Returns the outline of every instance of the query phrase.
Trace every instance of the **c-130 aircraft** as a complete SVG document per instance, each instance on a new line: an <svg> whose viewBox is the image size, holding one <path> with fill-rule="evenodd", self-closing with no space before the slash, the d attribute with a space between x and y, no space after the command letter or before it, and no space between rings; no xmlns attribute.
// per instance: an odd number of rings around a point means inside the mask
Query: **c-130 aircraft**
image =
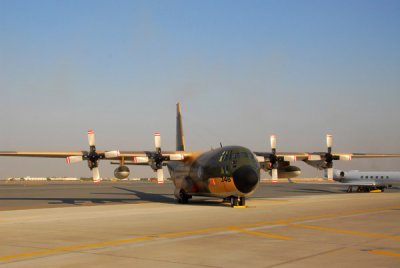
<svg viewBox="0 0 400 268"><path fill-rule="evenodd" d="M175 186L174 194L178 202L184 204L194 196L207 196L221 198L226 201L230 201L231 206L244 206L247 197L255 191L260 181L260 169L263 169L271 174L273 182L280 178L291 178L299 176L301 172L300 168L289 164L294 161L303 161L313 166L327 170L328 178L333 179L333 160L350 160L354 158L387 157L400 157L400 154L370 154L348 153L332 153L332 135L327 135L328 152L298 153L276 152L276 135L271 135L271 152L253 152L249 149L242 146L225 146L205 152L194 152L186 151L184 139L180 104L177 103L176 146L176 151L161 151L161 137L159 133L154 133L155 151L97 151L95 144L95 135L93 130L88 130L89 151L58 151L54 152L46 151L6 151L0 152L0 156L58 158L65 158L68 163L74 163L86 160L92 172L94 183L101 180L98 167L100 159L111 160L113 164L119 165L114 172L115 177L119 179L128 178L130 171L127 165L149 165L157 174L157 180L159 184L164 182L163 166L167 166L172 180Z"/></svg>

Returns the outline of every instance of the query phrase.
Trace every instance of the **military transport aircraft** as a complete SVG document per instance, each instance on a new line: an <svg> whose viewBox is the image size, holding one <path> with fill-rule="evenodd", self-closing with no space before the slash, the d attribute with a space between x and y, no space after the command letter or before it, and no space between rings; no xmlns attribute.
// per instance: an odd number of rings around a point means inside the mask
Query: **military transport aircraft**
<svg viewBox="0 0 400 268"><path fill-rule="evenodd" d="M88 131L89 151L60 151L56 152L42 151L16 151L0 152L0 156L59 158L65 158L68 163L74 163L88 160L88 166L92 170L93 180L97 182L101 181L98 167L99 161L104 159L109 160L119 165L114 172L115 177L119 179L128 178L130 171L127 165L149 165L157 174L157 179L159 183L165 182L162 167L167 166L175 187L174 194L179 203L187 203L192 196L208 196L221 198L230 202L232 206L245 205L245 198L254 192L260 181L260 168L269 171L273 179L282 178L292 178L300 175L300 169L295 166L291 166L290 162L301 160L315 167L327 169L329 178L333 178L333 160L350 160L354 158L379 157L400 157L400 154L366 154L344 153L332 153L332 135L327 136L328 152L300 153L277 153L276 148L276 135L271 135L271 152L253 152L247 148L240 146L226 146L201 153L185 151L185 147L180 106L178 102L177 107L176 143L176 151L161 151L161 137L159 133L155 133L154 137L155 143L155 151L97 151L95 144L95 135L92 130Z"/></svg>

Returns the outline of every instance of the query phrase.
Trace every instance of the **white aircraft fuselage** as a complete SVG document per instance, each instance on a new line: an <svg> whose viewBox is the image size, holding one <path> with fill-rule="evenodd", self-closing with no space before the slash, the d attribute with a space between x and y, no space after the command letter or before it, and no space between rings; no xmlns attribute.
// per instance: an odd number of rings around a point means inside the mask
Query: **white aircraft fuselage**
<svg viewBox="0 0 400 268"><path fill-rule="evenodd" d="M355 186L380 189L389 188L393 186L400 186L400 171L360 171L356 170L348 171L334 170L333 175L333 179L338 182L344 184L351 186Z"/></svg>

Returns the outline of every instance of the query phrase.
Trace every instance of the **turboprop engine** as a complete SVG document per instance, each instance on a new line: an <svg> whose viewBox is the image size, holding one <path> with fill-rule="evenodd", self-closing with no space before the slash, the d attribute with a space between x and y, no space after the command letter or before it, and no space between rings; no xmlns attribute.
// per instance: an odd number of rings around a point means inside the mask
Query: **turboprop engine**
<svg viewBox="0 0 400 268"><path fill-rule="evenodd" d="M299 167L295 166L285 166L283 167L278 167L278 178L293 178L298 176L301 174L301 170ZM272 171L270 169L269 173L271 176Z"/></svg>
<svg viewBox="0 0 400 268"><path fill-rule="evenodd" d="M130 171L128 167L126 166L120 166L114 170L114 176L118 179L124 179L128 177L130 173Z"/></svg>

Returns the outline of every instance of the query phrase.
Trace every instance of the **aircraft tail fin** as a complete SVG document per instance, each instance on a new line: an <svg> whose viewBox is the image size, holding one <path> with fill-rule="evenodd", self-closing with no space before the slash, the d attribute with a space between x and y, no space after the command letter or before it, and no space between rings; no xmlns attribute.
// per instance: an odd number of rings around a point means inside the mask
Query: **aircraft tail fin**
<svg viewBox="0 0 400 268"><path fill-rule="evenodd" d="M184 135L183 131L182 118L180 106L180 103L177 103L177 107L176 130L176 150L179 151L184 151L185 149Z"/></svg>

